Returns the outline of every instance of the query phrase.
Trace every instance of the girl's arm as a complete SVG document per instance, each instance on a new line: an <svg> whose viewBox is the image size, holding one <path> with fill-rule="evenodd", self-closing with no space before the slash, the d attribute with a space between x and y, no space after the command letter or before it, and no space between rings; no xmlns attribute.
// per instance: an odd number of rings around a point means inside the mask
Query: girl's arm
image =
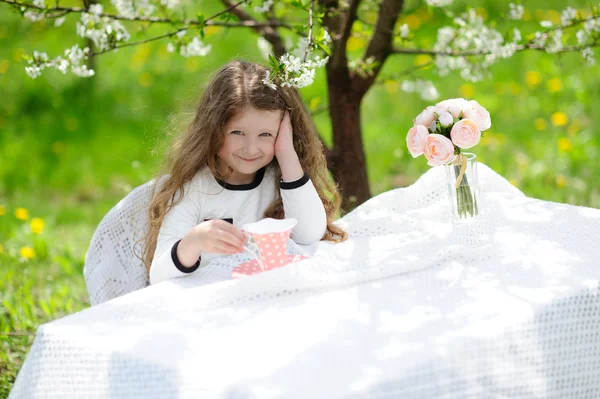
<svg viewBox="0 0 600 399"><path fill-rule="evenodd" d="M193 179L190 184L185 185L184 197L181 202L169 210L165 216L159 232L156 249L150 271L150 283L155 284L165 280L188 275L199 268L201 254L209 253L214 254L233 254L243 252L243 246L245 239L244 233L232 224L220 219L208 220L198 223L201 219L200 198L201 194L200 183Z"/></svg>
<svg viewBox="0 0 600 399"><path fill-rule="evenodd" d="M150 284L155 284L162 281L186 275L196 270L199 266L200 251L196 241L195 228L200 215L198 192L193 181L184 186L184 195L183 200L168 211L163 221L158 235L156 248L150 270Z"/></svg>
<svg viewBox="0 0 600 399"><path fill-rule="evenodd" d="M309 245L321 239L326 231L327 222L325 209L314 186L308 176L304 173L293 145L293 133L289 113L284 111L274 147L274 151L282 173L282 182L280 183L281 193L286 218L295 218L298 222L292 232L291 237L297 244Z"/></svg>
<svg viewBox="0 0 600 399"><path fill-rule="evenodd" d="M280 184L281 194L286 218L295 218L298 222L292 232L291 237L296 243L304 245L309 245L321 239L325 235L327 223L326 213L322 202L310 178L303 171L297 155L295 151L284 155L280 153L278 160L282 173L282 180Z"/></svg>

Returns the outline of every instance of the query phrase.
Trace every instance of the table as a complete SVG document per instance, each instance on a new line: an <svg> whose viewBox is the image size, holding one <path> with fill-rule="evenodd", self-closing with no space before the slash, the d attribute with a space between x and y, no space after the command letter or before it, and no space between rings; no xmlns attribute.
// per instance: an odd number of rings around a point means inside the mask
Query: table
<svg viewBox="0 0 600 399"><path fill-rule="evenodd" d="M9 398L385 398L595 398L600 397L600 210L554 203L526 197L483 164L480 169L484 199L483 214L469 225L454 226L449 222L442 171L433 169L411 186L381 194L338 221L350 233L351 239L341 244L318 243L308 248L312 258L279 269L240 280L230 280L231 265L226 258L214 262L190 277L164 282L41 326Z"/></svg>

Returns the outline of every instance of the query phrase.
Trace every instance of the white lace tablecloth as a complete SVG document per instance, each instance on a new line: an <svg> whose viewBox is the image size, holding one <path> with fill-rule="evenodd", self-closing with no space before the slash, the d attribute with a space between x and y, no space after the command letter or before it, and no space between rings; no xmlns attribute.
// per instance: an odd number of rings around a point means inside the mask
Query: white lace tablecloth
<svg viewBox="0 0 600 399"><path fill-rule="evenodd" d="M232 281L230 272L244 257L236 256L219 259L191 276L158 284L41 326L9 398L363 398L600 398L600 210L543 201L526 197L493 171L480 164L484 213L470 224L454 227L450 224L443 168L432 168L410 187L390 191L373 198L337 222L349 232L352 239L340 244L321 242L304 249L294 245L291 252L309 252L312 258L252 277Z"/></svg>

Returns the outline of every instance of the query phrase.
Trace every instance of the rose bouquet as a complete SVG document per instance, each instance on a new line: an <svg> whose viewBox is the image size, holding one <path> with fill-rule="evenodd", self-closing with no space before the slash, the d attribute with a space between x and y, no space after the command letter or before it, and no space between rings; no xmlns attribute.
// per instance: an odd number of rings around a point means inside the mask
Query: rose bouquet
<svg viewBox="0 0 600 399"><path fill-rule="evenodd" d="M414 125L407 134L407 144L409 152L415 158L423 154L430 166L446 165L450 186L450 198L453 203L453 213L456 219L462 219L475 216L479 213L477 201L477 195L472 191L478 189L476 181L469 181L469 174L472 180L477 180L475 155L470 153L463 153L462 150L471 148L478 144L483 132L491 127L490 113L475 100L468 101L462 98L444 100L434 106L429 106L414 119ZM467 169L470 164L475 171L467 174Z"/></svg>

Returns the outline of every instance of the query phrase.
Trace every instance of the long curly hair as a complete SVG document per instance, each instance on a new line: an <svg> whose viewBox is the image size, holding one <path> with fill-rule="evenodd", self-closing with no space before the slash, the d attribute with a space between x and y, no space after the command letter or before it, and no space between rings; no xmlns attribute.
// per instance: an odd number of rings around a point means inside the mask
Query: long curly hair
<svg viewBox="0 0 600 399"><path fill-rule="evenodd" d="M216 178L225 181L233 171L230 167L226 173L220 172L218 153L224 142L224 132L226 125L233 116L248 106L261 110L289 110L293 132L294 147L304 172L310 177L324 206L327 217L327 230L321 240L340 242L346 240L348 236L344 230L332 223L340 211L341 199L337 185L330 179L323 147L310 116L297 90L290 87L277 87L276 91L261 82L267 75L267 69L259 64L243 61L233 61L221 68L215 75L201 96L195 115L186 132L174 141L169 154L166 171L169 173L161 179L157 178L151 203L148 210L149 228L144 239L142 260L149 270L157 244L158 233L165 216L170 209L181 201L184 195L184 185L192 179L200 169L208 166ZM268 207L264 213L264 217L280 219L285 218L282 199L277 189L278 197ZM281 170L277 167L277 185L281 178Z"/></svg>

